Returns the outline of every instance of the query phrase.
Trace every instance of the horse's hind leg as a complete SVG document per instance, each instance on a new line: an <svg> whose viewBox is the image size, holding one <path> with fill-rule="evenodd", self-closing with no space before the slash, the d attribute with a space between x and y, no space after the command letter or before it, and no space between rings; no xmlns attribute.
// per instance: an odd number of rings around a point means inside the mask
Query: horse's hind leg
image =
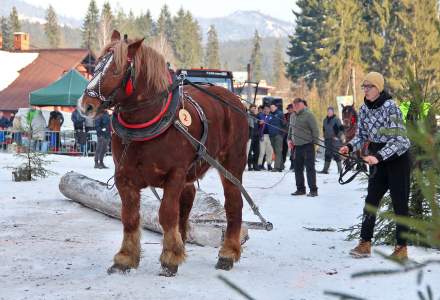
<svg viewBox="0 0 440 300"><path fill-rule="evenodd" d="M177 273L178 267L185 259L185 249L181 234L179 230L180 199L182 191L184 188L186 173L184 170L177 170L170 174L167 179L164 186L164 194L159 213L159 221L163 229L164 234L163 243L163 249L160 258L162 269L161 276L173 276Z"/></svg>
<svg viewBox="0 0 440 300"><path fill-rule="evenodd" d="M114 257L114 265L107 270L109 274L118 271L124 272L132 268L137 268L139 264L141 247L140 246L140 234L139 223L140 217L139 213L140 199L140 189L131 184L130 182L124 179L118 179L116 183L122 202L121 218L124 229L123 233L124 235L122 244L120 250Z"/></svg>
<svg viewBox="0 0 440 300"><path fill-rule="evenodd" d="M180 200L180 209L179 228L183 242L185 243L187 239L188 221L189 216L193 203L195 196L196 191L194 185L195 184L190 184L186 185L182 192Z"/></svg>
<svg viewBox="0 0 440 300"><path fill-rule="evenodd" d="M221 176L222 184L224 189L225 203L225 208L227 220L227 225L225 237L223 244L219 252L219 257L216 266L217 269L229 270L233 267L233 263L238 261L240 259L241 251L240 234L241 230L243 202L239 188L232 183L222 175ZM225 167L238 179L242 182L242 171L237 170L233 171L225 163ZM231 167L237 169L238 166Z"/></svg>

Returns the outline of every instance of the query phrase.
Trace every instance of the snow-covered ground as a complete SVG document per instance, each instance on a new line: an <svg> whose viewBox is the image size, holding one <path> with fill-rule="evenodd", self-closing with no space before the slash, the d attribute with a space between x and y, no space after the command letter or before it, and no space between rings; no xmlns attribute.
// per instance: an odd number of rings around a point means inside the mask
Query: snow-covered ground
<svg viewBox="0 0 440 300"><path fill-rule="evenodd" d="M73 170L105 182L112 174L112 169L104 170L93 169L93 158L49 156L55 162L49 167L59 174L42 180L22 183L12 182L11 171L2 167L17 164L16 158L9 154L0 153L0 299L243 299L216 277L221 274L238 285L256 299L335 299L324 295L325 290L339 291L371 299L416 299L416 273L385 277L351 279L350 275L354 272L379 268L393 268L393 264L376 255L369 259L355 260L348 256L348 251L356 243L344 241L345 234L338 232L316 232L306 230L302 227L323 227L340 228L355 224L363 206L363 183L354 183L344 186L338 185L336 170L331 168L331 175L318 175L319 197L315 198L289 196L294 189L294 180L292 172L277 186L271 189L256 189L269 186L281 179L282 173L245 172L244 183L265 217L275 225L272 232L250 231L250 239L243 247L242 259L229 272L214 270L218 249L187 244L188 259L179 269L178 275L174 278L158 277L160 266L158 259L161 251L161 235L144 231L142 239L142 258L139 268L126 275L107 275L106 270L111 264L113 256L120 246L122 233L122 223L67 200L58 190L59 178L67 172ZM201 182L201 188L208 192L216 193L219 199L223 198L221 186L216 172L211 171ZM409 247L410 256L417 261L439 257L440 252ZM425 281L433 286L435 295L439 294L439 268L432 266L426 272ZM244 216L246 220L256 220L249 207L245 203ZM391 247L378 247L382 251L391 252ZM113 167L108 156L105 161Z"/></svg>

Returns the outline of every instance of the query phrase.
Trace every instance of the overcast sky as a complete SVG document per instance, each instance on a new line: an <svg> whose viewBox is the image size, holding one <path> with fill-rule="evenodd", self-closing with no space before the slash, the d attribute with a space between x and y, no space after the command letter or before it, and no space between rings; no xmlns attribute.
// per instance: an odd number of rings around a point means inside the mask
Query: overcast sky
<svg viewBox="0 0 440 300"><path fill-rule="evenodd" d="M294 7L295 0L165 0L109 0L113 9L118 5L123 7L125 12L132 9L135 14L146 11L149 8L155 18L159 15L160 9L164 4L168 5L173 14L181 7L192 12L192 14L198 17L220 17L225 16L237 10L256 10L274 17L287 21L292 22L293 18L292 10ZM81 20L86 12L90 0L24 0L24 1L40 7L47 8L49 4L52 4L58 14L76 18ZM105 0L96 0L100 10Z"/></svg>

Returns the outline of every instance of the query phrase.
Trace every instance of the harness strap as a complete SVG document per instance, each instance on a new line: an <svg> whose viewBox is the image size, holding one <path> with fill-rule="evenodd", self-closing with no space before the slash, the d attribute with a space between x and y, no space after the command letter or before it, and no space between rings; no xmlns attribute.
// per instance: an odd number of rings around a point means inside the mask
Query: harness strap
<svg viewBox="0 0 440 300"><path fill-rule="evenodd" d="M184 99L190 102L196 110L203 125L203 131L202 136L200 142L203 145L205 145L207 139L208 133L208 121L205 114L203 110L200 106L192 97L185 93L184 95ZM207 148L198 146L197 153L198 157L197 159L198 161L205 151L206 153L206 149ZM195 161L194 164L196 163Z"/></svg>
<svg viewBox="0 0 440 300"><path fill-rule="evenodd" d="M175 128L185 136L196 149L201 146L204 150L201 157L210 165L216 169L227 179L236 186L237 186L250 206L254 213L261 221L265 230L270 231L273 229L273 224L265 220L265 219L260 213L258 208L253 201L239 180L227 170L216 160L208 154L206 147L202 144L188 132L186 128L179 120L175 120L173 124Z"/></svg>

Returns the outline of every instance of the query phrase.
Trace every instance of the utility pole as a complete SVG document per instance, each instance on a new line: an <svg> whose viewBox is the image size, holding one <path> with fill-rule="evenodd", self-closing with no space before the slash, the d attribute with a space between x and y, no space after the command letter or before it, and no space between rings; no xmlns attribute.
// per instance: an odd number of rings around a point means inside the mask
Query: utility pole
<svg viewBox="0 0 440 300"><path fill-rule="evenodd" d="M252 69L251 64L247 64L247 95L247 99L248 103L250 103L252 102L251 95L251 89L252 73Z"/></svg>
<svg viewBox="0 0 440 300"><path fill-rule="evenodd" d="M353 106L355 105L356 101L356 74L355 69L356 68L352 67L352 82L353 98Z"/></svg>

